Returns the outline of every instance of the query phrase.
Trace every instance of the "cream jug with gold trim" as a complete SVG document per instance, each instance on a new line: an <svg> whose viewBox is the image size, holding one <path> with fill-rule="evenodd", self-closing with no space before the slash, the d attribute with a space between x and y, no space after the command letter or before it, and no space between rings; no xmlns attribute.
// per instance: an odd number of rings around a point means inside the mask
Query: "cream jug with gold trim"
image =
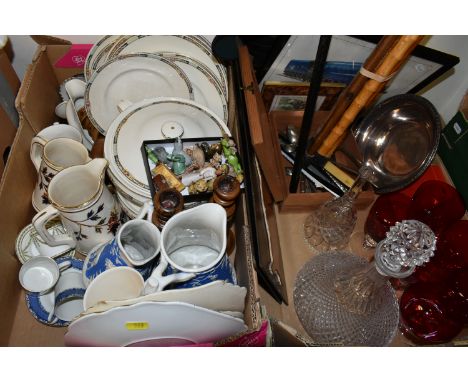
<svg viewBox="0 0 468 382"><path fill-rule="evenodd" d="M72 166L61 171L53 178L49 185L48 194L51 205L34 216L32 223L38 233L46 243L52 246L67 244L76 247L79 252L86 254L98 244L105 243L112 239L121 221L121 213L120 206L113 195L108 189L104 182L105 173L108 163L106 159L97 158L83 165ZM60 236L53 236L46 230L46 223L57 216L59 216L68 234Z"/></svg>

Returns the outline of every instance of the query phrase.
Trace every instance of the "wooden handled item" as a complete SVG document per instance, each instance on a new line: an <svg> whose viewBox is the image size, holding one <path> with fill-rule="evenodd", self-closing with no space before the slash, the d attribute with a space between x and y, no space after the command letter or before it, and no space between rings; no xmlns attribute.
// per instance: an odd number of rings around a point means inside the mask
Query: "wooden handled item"
<svg viewBox="0 0 468 382"><path fill-rule="evenodd" d="M338 122L318 150L318 153L323 156L329 156L331 154L344 133L355 119L359 112L368 105L383 88L386 84L386 81L382 82L372 79L368 79L359 93L354 99L351 104L343 114ZM424 36L402 36L376 71L376 74L385 78L394 73L410 55L412 51L422 39Z"/></svg>
<svg viewBox="0 0 468 382"><path fill-rule="evenodd" d="M337 123L352 101L361 90L368 79L367 77L358 72L350 83L341 93L334 105L328 117L314 138L313 144L309 147L308 152L311 155L315 154ZM401 36L383 36L366 60L363 65L364 68L371 72L375 72L378 67L398 41Z"/></svg>

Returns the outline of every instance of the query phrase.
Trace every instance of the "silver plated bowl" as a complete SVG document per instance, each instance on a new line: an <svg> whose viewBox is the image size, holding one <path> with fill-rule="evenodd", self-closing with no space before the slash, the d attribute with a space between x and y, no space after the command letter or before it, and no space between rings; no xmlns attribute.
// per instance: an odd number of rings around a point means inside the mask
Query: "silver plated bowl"
<svg viewBox="0 0 468 382"><path fill-rule="evenodd" d="M409 94L404 94L392 97L376 105L365 117L354 132L355 139L364 159L363 166L371 170L371 174L368 180L375 188L376 192L380 194L392 192L402 189L414 181L425 171L432 161L436 153L441 133L441 121L438 112L428 100L420 96Z"/></svg>

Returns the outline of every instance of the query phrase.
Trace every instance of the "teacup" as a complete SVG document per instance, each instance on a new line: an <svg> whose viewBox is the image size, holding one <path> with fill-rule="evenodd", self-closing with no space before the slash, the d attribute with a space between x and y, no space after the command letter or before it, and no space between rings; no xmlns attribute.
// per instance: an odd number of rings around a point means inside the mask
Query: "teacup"
<svg viewBox="0 0 468 382"><path fill-rule="evenodd" d="M44 294L51 292L59 279L60 273L63 270L71 266L71 261L62 261L60 265L50 258L42 256L38 256L30 259L23 264L19 273L19 280L22 287L29 292Z"/></svg>
<svg viewBox="0 0 468 382"><path fill-rule="evenodd" d="M80 315L84 310L83 303L83 299L86 289L82 279L82 273L79 269L71 268L61 274L54 289L55 299L54 309L49 314L48 321L52 324L60 320L67 322L69 322Z"/></svg>
<svg viewBox="0 0 468 382"><path fill-rule="evenodd" d="M217 280L222 280L232 283L236 283L235 274L226 253L226 230L227 218L225 209L216 203L208 203L180 212L167 221L161 233L161 254L169 264L165 273L166 275L181 272L195 273L195 277L187 281L177 284L174 288L187 288L202 285Z"/></svg>
<svg viewBox="0 0 468 382"><path fill-rule="evenodd" d="M60 124L57 122L47 127L42 130L35 136L31 142L30 149L30 157L34 164L34 158L41 158L44 146L51 140L57 138L69 138L81 143L83 142L83 137L79 129L67 124Z"/></svg>
<svg viewBox="0 0 468 382"><path fill-rule="evenodd" d="M128 266L134 268L141 273L144 279L149 278L154 264L152 262L160 251L160 232L151 222L144 220L141 213L137 219L131 220L123 224L119 229L114 239L90 251L83 267L83 279L86 284L105 271L111 268L121 266ZM145 216L149 214L149 211L145 211Z"/></svg>
<svg viewBox="0 0 468 382"><path fill-rule="evenodd" d="M47 142L43 147L42 153L36 150L31 153L31 158L38 172L38 180L32 195L32 202L33 206L38 213L49 205L48 194L48 190L49 184L54 176L62 170L72 166L84 164L91 160L88 154L88 150L81 143L69 138L56 138ZM32 145L36 144L34 140L43 139L39 137L34 137Z"/></svg>
<svg viewBox="0 0 468 382"><path fill-rule="evenodd" d="M144 280L140 273L133 268L124 266L110 269L102 273L91 282L87 288L83 300L83 304L85 311L100 302L110 300L125 300L139 297L141 294L144 287Z"/></svg>
<svg viewBox="0 0 468 382"><path fill-rule="evenodd" d="M86 88L86 84L84 81L74 78L76 79L71 79L66 82L65 83L65 89L68 95L71 100L75 101L76 99L83 98L85 93Z"/></svg>

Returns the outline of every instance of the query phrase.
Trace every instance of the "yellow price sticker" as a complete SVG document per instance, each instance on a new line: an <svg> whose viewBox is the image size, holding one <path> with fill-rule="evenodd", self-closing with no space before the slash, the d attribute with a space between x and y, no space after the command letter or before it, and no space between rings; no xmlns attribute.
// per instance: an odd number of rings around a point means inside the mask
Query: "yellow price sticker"
<svg viewBox="0 0 468 382"><path fill-rule="evenodd" d="M128 322L124 324L126 325L124 326L128 329L126 330L147 330L149 327L149 323L147 322Z"/></svg>

